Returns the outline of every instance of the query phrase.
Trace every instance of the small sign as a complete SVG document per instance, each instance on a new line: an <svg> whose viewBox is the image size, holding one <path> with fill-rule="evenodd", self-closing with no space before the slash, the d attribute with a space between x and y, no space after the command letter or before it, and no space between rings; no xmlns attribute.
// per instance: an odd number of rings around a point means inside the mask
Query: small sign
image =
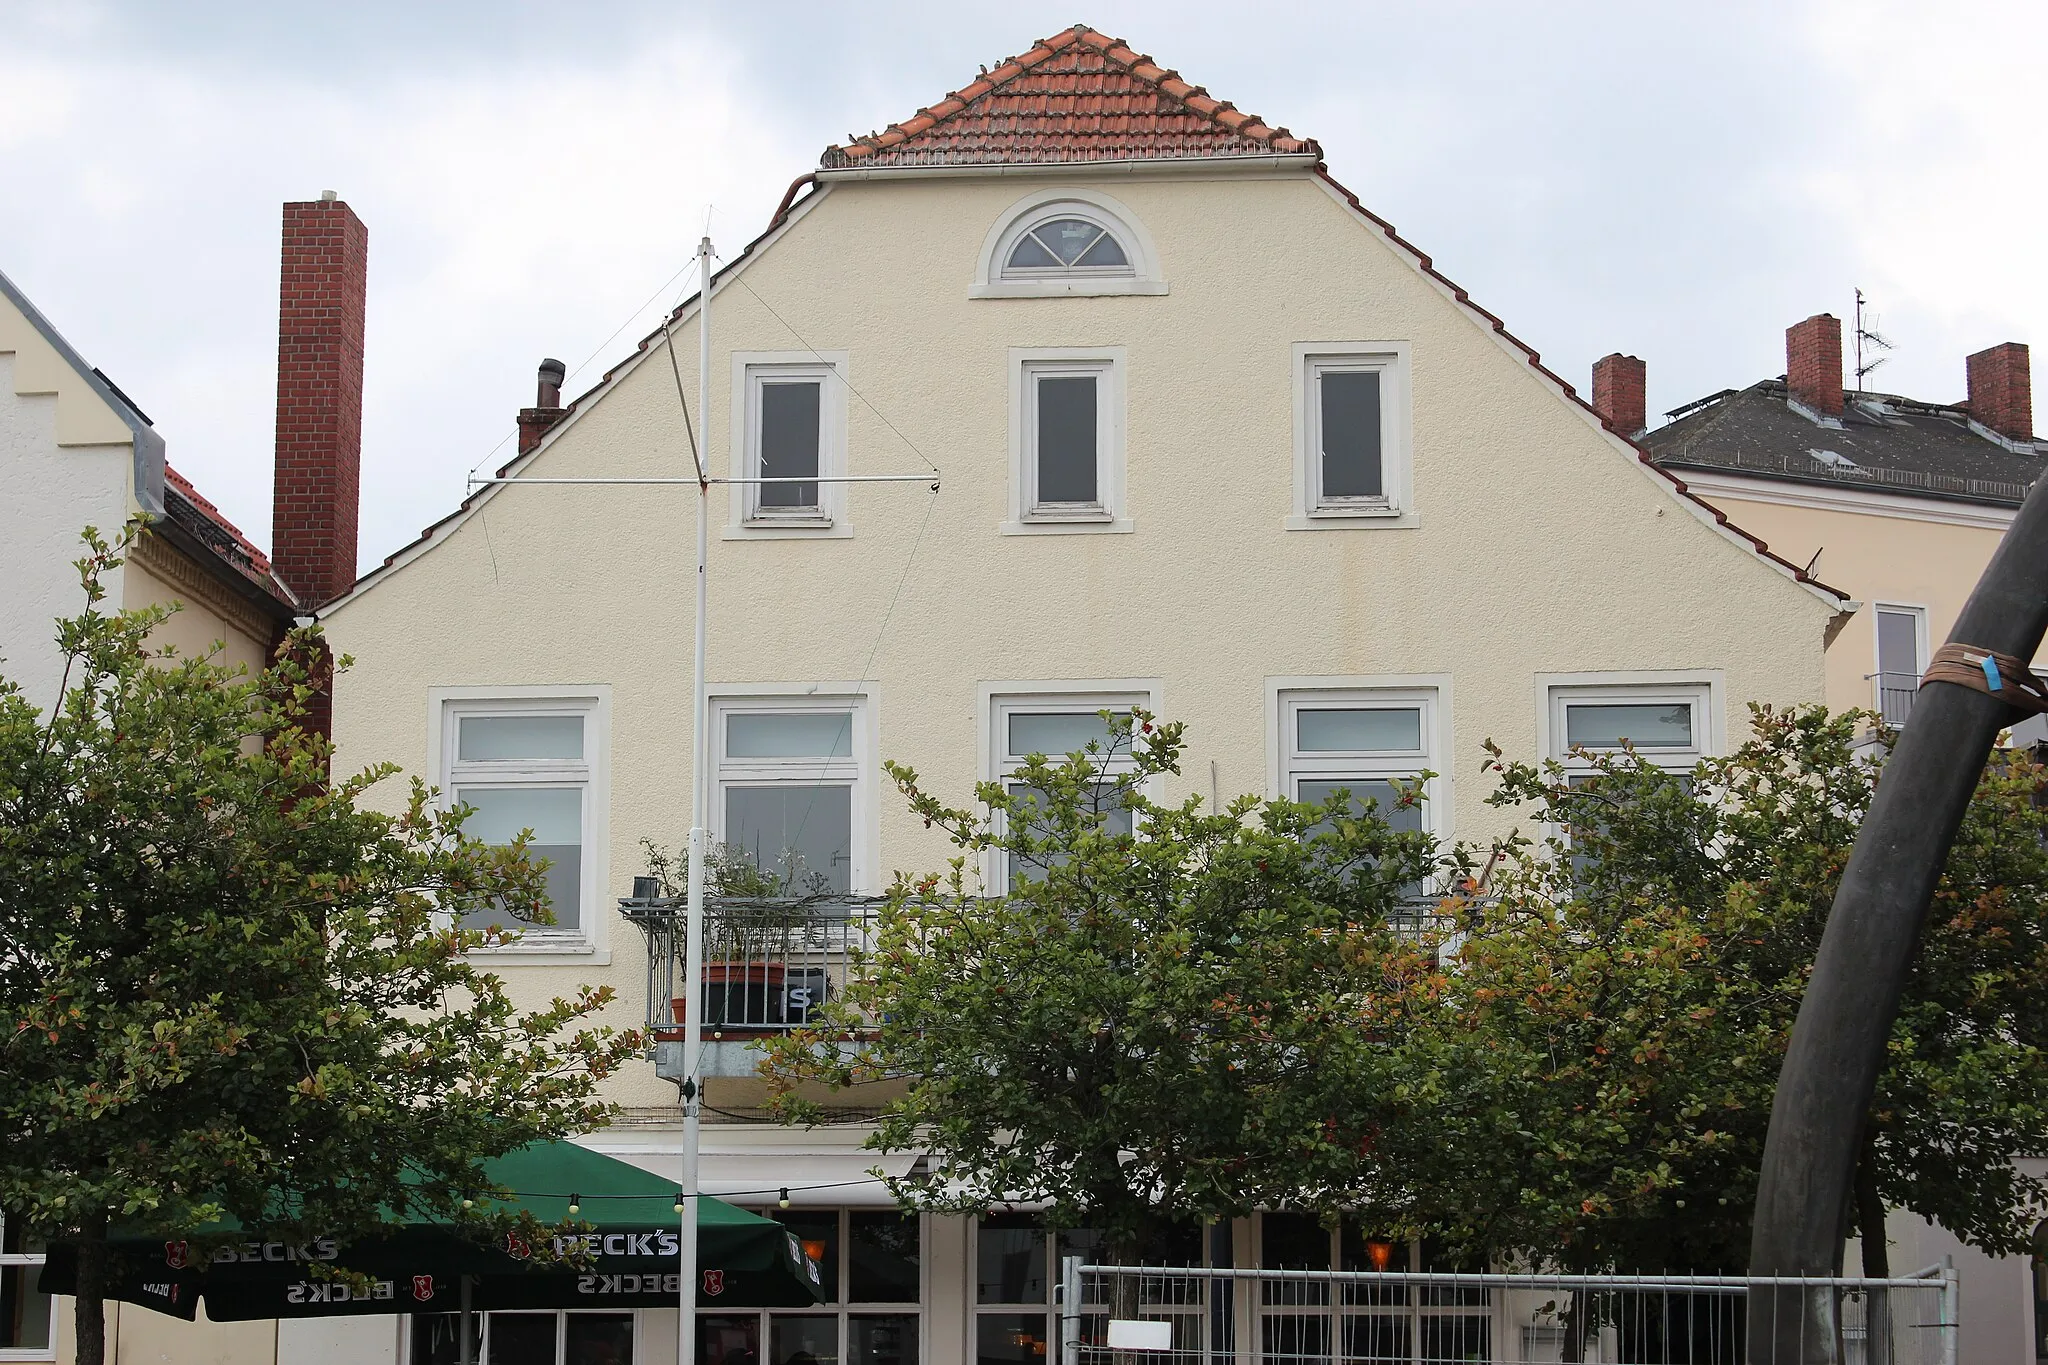
<svg viewBox="0 0 2048 1365"><path fill-rule="evenodd" d="M1113 1351L1142 1351L1167 1352L1172 1350L1172 1322L1166 1321L1111 1319L1108 1325L1107 1347Z"/></svg>

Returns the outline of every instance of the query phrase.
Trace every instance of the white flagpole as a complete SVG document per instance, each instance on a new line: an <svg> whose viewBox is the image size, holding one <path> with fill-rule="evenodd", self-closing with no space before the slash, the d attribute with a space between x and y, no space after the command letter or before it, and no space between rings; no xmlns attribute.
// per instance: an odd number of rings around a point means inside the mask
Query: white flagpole
<svg viewBox="0 0 2048 1365"><path fill-rule="evenodd" d="M679 1222L680 1282L677 1365L694 1365L696 1354L700 1128L702 1104L701 1072L703 993L701 989L705 887L705 849L708 802L708 708L706 688L708 523L710 518L708 473L711 457L709 304L712 290L712 244L708 234L700 240L699 350L698 473L692 740L693 787L689 836L683 995L685 1001L682 1165L683 1211Z"/></svg>

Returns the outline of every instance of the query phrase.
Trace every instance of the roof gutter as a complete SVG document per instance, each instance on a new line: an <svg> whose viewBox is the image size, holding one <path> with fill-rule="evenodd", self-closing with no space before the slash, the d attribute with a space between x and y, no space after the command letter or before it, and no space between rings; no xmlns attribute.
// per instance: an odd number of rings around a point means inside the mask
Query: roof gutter
<svg viewBox="0 0 2048 1365"><path fill-rule="evenodd" d="M1315 153L1080 162L1002 163L821 167L810 177L820 181L978 177L1127 178L1137 176L1260 174L1312 170L1320 159Z"/></svg>

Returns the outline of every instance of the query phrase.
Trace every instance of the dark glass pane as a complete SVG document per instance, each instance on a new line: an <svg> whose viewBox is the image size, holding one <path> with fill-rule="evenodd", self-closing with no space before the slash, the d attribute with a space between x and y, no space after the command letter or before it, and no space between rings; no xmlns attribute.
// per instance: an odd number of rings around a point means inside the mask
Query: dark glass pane
<svg viewBox="0 0 2048 1365"><path fill-rule="evenodd" d="M702 1365L759 1365L759 1316L753 1312L742 1315L699 1316L698 1321L698 1359Z"/></svg>
<svg viewBox="0 0 2048 1365"><path fill-rule="evenodd" d="M838 1321L836 1316L778 1314L771 1317L769 1365L839 1365Z"/></svg>
<svg viewBox="0 0 2048 1365"><path fill-rule="evenodd" d="M726 789L724 843L735 848L758 868L780 879L791 894L846 893L851 886L851 786L820 783L787 784L758 787L730 786Z"/></svg>
<svg viewBox="0 0 2048 1365"><path fill-rule="evenodd" d="M1114 237L1105 232L1075 261L1076 266L1101 268L1127 267L1129 263L1125 252Z"/></svg>
<svg viewBox="0 0 2048 1365"><path fill-rule="evenodd" d="M1285 1212L1265 1212L1261 1218L1260 1247L1262 1268L1270 1270L1286 1269L1326 1271L1330 1269L1330 1232L1318 1219L1310 1215Z"/></svg>
<svg viewBox="0 0 2048 1365"><path fill-rule="evenodd" d="M1567 745L1595 748L1619 747L1625 740L1638 749L1691 747L1694 742L1691 706L1681 703L1567 703L1566 710Z"/></svg>
<svg viewBox="0 0 2048 1365"><path fill-rule="evenodd" d="M1411 1325L1407 1312L1396 1313L1367 1313L1347 1314L1344 1323L1344 1358L1347 1365L1407 1365L1410 1360Z"/></svg>
<svg viewBox="0 0 2048 1365"><path fill-rule="evenodd" d="M976 1318L976 1365L1045 1365L1051 1354L1048 1314L1042 1312L1031 1314L982 1314Z"/></svg>
<svg viewBox="0 0 2048 1365"><path fill-rule="evenodd" d="M1397 806L1397 795L1392 782L1384 779L1316 779L1299 781L1298 788L1301 802L1316 804L1327 802L1341 789L1349 794L1349 809L1362 813L1370 802L1376 803L1375 815L1396 832L1419 832L1424 829L1423 808L1418 805L1403 807ZM1311 832L1319 832L1328 826L1318 825Z"/></svg>
<svg viewBox="0 0 2048 1365"><path fill-rule="evenodd" d="M1878 664L1880 671L1896 673L1919 673L1917 620L1911 613L1878 610L1877 617Z"/></svg>
<svg viewBox="0 0 2048 1365"><path fill-rule="evenodd" d="M463 831L487 844L506 845L524 831L533 832L526 853L534 863L546 859L545 886L557 930L574 930L580 926L582 813L583 795L581 787L462 787L455 791L456 801L474 808ZM533 926L502 910L477 912L463 917L466 928L501 926L521 929Z"/></svg>
<svg viewBox="0 0 2048 1365"><path fill-rule="evenodd" d="M1128 835L1134 832L1134 815L1123 799L1124 787L1113 783L1096 783L1095 790L1101 794L1103 821L1098 832L1107 835ZM1011 885L1023 880L1037 880L1046 868L1065 864L1071 855L1064 852L1049 852L1030 856L1011 855ZM1030 811L1042 801L1041 791L1026 784L1013 782L1008 785L1008 793L1022 804L1013 807L1012 818L1030 820Z"/></svg>
<svg viewBox="0 0 2048 1365"><path fill-rule="evenodd" d="M1014 246L1007 267L1015 269L1057 269L1062 263L1035 235L1028 233Z"/></svg>
<svg viewBox="0 0 2048 1365"><path fill-rule="evenodd" d="M980 1220L977 1241L977 1303L1047 1303L1048 1297L1046 1233L1035 1217L1029 1215L989 1215Z"/></svg>
<svg viewBox="0 0 2048 1365"><path fill-rule="evenodd" d="M1424 1315L1420 1322L1421 1351L1423 1359L1432 1362L1482 1362L1488 1360L1489 1320L1479 1316L1446 1316Z"/></svg>
<svg viewBox="0 0 2048 1365"><path fill-rule="evenodd" d="M807 1256L819 1263L826 1303L837 1302L839 1293L839 1221L837 1210L777 1210L771 1215L799 1239Z"/></svg>
<svg viewBox="0 0 2048 1365"><path fill-rule="evenodd" d="M918 1319L915 1315L855 1315L848 1318L847 1365L918 1365Z"/></svg>
<svg viewBox="0 0 2048 1365"><path fill-rule="evenodd" d="M1380 375L1379 371L1323 371L1319 378L1322 448L1322 495L1329 498L1381 496L1385 492L1382 473Z"/></svg>
<svg viewBox="0 0 2048 1365"><path fill-rule="evenodd" d="M491 1365L555 1365L557 1316L552 1313L491 1313L488 1320L487 1358Z"/></svg>
<svg viewBox="0 0 2048 1365"><path fill-rule="evenodd" d="M854 1211L850 1213L849 1300L857 1302L918 1302L920 1298L920 1219L915 1213Z"/></svg>
<svg viewBox="0 0 2048 1365"><path fill-rule="evenodd" d="M1265 1360L1284 1361L1288 1365L1313 1365L1330 1360L1330 1322L1326 1311L1312 1314L1268 1313L1261 1316L1261 1340ZM1292 1286L1282 1282L1268 1282L1269 1290L1301 1290L1303 1286ZM1280 1303L1284 1300L1268 1297L1268 1304ZM1326 1291L1326 1286L1315 1286L1317 1290ZM1327 1302L1325 1297L1312 1302Z"/></svg>
<svg viewBox="0 0 2048 1365"><path fill-rule="evenodd" d="M413 1315L412 1321L412 1338L410 1360L413 1365L458 1365L461 1360L460 1315L451 1313ZM473 1360L479 1357L483 1338L483 1314L471 1313L470 1355Z"/></svg>
<svg viewBox="0 0 2048 1365"><path fill-rule="evenodd" d="M821 381L771 382L761 385L760 476L765 478L790 477L813 477L819 474ZM818 485L813 482L761 485L758 503L762 508L814 508L818 506Z"/></svg>
<svg viewBox="0 0 2048 1365"><path fill-rule="evenodd" d="M565 1320L563 1365L632 1365L634 1332L633 1315L571 1312Z"/></svg>
<svg viewBox="0 0 2048 1365"><path fill-rule="evenodd" d="M1093 375L1069 376L1042 376L1036 380L1038 481L1037 496L1040 503L1098 503L1097 474L1097 381Z"/></svg>

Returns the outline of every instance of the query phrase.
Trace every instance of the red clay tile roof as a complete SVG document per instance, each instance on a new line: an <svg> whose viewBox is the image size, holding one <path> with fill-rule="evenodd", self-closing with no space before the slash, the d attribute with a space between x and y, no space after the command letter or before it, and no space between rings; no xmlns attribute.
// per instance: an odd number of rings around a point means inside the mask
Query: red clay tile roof
<svg viewBox="0 0 2048 1365"><path fill-rule="evenodd" d="M231 521L184 476L166 463L165 469L166 491L185 504L184 510L173 504L167 510L210 548L223 563L287 606L292 604L291 595L276 577L269 559ZM187 509L190 515L180 517L180 512Z"/></svg>
<svg viewBox="0 0 2048 1365"><path fill-rule="evenodd" d="M1079 24L984 72L977 80L902 123L824 150L821 168L1005 165L1293 155L1321 158L1321 148L1216 99L1122 42Z"/></svg>

